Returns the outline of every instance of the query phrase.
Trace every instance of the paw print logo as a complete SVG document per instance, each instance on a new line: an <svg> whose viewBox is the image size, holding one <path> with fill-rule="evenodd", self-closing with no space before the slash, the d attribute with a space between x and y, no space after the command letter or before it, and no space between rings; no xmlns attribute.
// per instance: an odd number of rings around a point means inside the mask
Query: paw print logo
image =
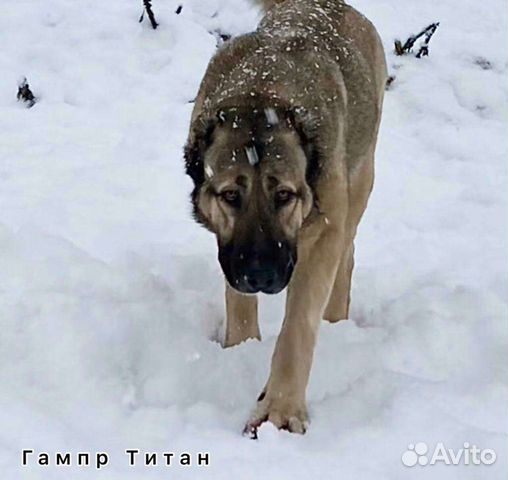
<svg viewBox="0 0 508 480"><path fill-rule="evenodd" d="M412 467L418 464L422 466L426 466L429 460L426 455L428 451L428 447L426 443L421 442L414 444L408 444L408 451L404 452L401 458L403 464L408 467Z"/></svg>

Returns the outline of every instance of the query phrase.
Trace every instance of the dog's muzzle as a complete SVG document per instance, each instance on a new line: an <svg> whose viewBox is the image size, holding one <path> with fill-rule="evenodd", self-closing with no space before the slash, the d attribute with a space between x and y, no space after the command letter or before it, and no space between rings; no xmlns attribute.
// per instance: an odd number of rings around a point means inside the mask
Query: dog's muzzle
<svg viewBox="0 0 508 480"><path fill-rule="evenodd" d="M260 292L268 294L276 294L285 288L289 282L296 262L296 250L291 248L286 242L267 242L262 245L251 245L237 248L230 246L219 247L219 261L228 282L237 291L247 294L254 294Z"/></svg>

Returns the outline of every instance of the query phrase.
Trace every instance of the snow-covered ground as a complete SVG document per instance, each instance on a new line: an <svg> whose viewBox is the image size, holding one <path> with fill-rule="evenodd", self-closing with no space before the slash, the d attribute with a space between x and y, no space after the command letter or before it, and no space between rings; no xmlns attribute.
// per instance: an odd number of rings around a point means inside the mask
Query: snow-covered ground
<svg viewBox="0 0 508 480"><path fill-rule="evenodd" d="M258 442L241 437L241 428L265 380L283 309L283 296L262 298L261 322L264 339L223 351L215 341L223 318L223 285L212 236L194 224L189 214L190 180L183 175L182 151L195 92L217 42L214 30L235 34L253 29L260 14L244 0L185 1L181 15L175 15L176 0L152 0L160 29L137 23L142 1L26 0L3 3L0 18L0 371L0 476L1 480L102 478L108 480L165 478L240 479L506 479L507 470L507 211L506 182L507 126L507 21L505 1L452 0L442 1L356 0L352 2L376 24L385 43L390 71L397 78L387 94L378 150L376 187L358 236L351 319L336 325L323 324L308 393L311 427L304 437L262 426ZM465 442L497 451L497 462L490 466L403 466L400 455L417 441L459 450ZM20 466L22 448L51 452L108 451L111 463L104 468ZM149 452L211 452L211 467L130 467L123 452L127 447ZM393 42L435 21L441 22L426 59L393 56ZM15 101L18 76L25 75L40 102L30 110Z"/></svg>

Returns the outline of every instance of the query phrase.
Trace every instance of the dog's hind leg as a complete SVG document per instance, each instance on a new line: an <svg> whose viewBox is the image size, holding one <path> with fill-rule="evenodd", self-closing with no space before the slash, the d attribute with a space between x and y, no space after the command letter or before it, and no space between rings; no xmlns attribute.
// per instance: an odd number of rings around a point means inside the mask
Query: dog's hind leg
<svg viewBox="0 0 508 480"><path fill-rule="evenodd" d="M257 296L253 295L245 295L240 293L235 290L226 282L226 329L223 347L228 347L236 345L250 338L261 339L258 323L257 306Z"/></svg>
<svg viewBox="0 0 508 480"><path fill-rule="evenodd" d="M336 275L334 283L323 317L326 320L333 323L348 318L350 299L351 280L354 263L354 244L352 240L342 253L340 263Z"/></svg>
<svg viewBox="0 0 508 480"><path fill-rule="evenodd" d="M374 172L373 166L374 162L373 147L371 152L363 159L359 159L355 174L350 175L349 206L344 247L341 256L334 283L323 317L326 320L333 323L348 318L350 301L351 281L354 264L354 240L359 223L364 212L372 189Z"/></svg>

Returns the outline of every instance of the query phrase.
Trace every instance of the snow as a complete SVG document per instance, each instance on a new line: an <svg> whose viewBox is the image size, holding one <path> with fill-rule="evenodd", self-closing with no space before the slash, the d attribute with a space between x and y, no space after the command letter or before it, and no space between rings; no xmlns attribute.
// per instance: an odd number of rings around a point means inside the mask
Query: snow
<svg viewBox="0 0 508 480"><path fill-rule="evenodd" d="M255 165L259 162L259 159L255 146L251 146L249 147L245 147L245 151L249 164L254 166Z"/></svg>
<svg viewBox="0 0 508 480"><path fill-rule="evenodd" d="M276 125L280 122L279 121L277 114L273 108L266 108L265 111L265 115L268 122L272 125Z"/></svg>
<svg viewBox="0 0 508 480"><path fill-rule="evenodd" d="M240 436L241 429L265 381L283 310L283 296L262 298L260 313L263 343L252 341L224 351L214 340L222 336L223 285L213 237L192 221L188 196L193 186L183 172L182 149L197 88L217 42L215 31L237 34L253 29L260 14L244 0L188 1L176 16L177 1L152 1L159 28L154 32L147 21L138 23L142 2L28 1L3 4L0 26L0 218L0 477L6 479L131 478L196 478L387 479L418 478L449 479L506 478L507 375L506 280L507 24L505 2L468 0L413 2L356 0L352 2L376 24L386 47L390 73L396 78L387 94L379 144L375 190L357 236L351 319L332 326L323 322L308 392L311 427L305 436L292 435L265 424L256 443ZM409 444L418 442L458 449L466 442L497 451L494 466L446 466L404 467L400 459ZM106 468L21 466L21 449L52 452L107 451L112 458ZM211 452L211 467L129 467L123 451L128 447L148 452ZM393 39L406 37L436 20L442 23L430 43L429 58L394 57ZM25 75L39 103L29 110L16 101L16 81Z"/></svg>

